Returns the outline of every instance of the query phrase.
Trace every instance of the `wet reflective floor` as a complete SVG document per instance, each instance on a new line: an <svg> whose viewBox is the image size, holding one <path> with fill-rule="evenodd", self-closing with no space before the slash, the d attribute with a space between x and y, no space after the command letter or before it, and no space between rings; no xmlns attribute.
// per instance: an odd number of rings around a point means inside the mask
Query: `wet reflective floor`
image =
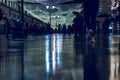
<svg viewBox="0 0 120 80"><path fill-rule="evenodd" d="M107 35L97 34L96 37L96 42L94 43L90 43L87 39L87 37L75 36L72 34L65 34L67 35L59 34L49 34L51 35L32 36L28 36L28 38L22 39L6 39L5 35L0 35L0 80L120 80L120 52L120 35L116 35L110 34L109 36Z"/></svg>

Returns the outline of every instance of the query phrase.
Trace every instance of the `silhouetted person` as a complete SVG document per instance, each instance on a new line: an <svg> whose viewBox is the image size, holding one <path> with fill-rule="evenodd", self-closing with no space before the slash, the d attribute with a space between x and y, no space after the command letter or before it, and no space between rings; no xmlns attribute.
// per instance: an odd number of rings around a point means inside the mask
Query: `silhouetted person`
<svg viewBox="0 0 120 80"><path fill-rule="evenodd" d="M96 29L96 18L99 7L99 0L84 0L83 7L85 8L83 9L84 11L85 25L85 26L88 30L88 32L91 28L93 31L93 36L94 36Z"/></svg>
<svg viewBox="0 0 120 80"><path fill-rule="evenodd" d="M72 32L73 34L73 27L70 25L68 25L67 33L71 34Z"/></svg>
<svg viewBox="0 0 120 80"><path fill-rule="evenodd" d="M63 24L62 33L64 33L65 34L67 29L65 24Z"/></svg>
<svg viewBox="0 0 120 80"><path fill-rule="evenodd" d="M109 34L109 28L110 22L111 22L109 18L106 18L103 23L103 33L105 34Z"/></svg>
<svg viewBox="0 0 120 80"><path fill-rule="evenodd" d="M16 20L13 20L15 24L13 30L12 34L13 32L13 38L20 38L22 35L21 36L22 32L21 22L17 22Z"/></svg>
<svg viewBox="0 0 120 80"><path fill-rule="evenodd" d="M46 33L49 34L50 34L52 30L51 27L50 23L47 23L46 29Z"/></svg>
<svg viewBox="0 0 120 80"><path fill-rule="evenodd" d="M60 24L58 24L58 32L61 33L62 29L62 25Z"/></svg>
<svg viewBox="0 0 120 80"><path fill-rule="evenodd" d="M84 33L82 32L83 30L83 24L84 18L83 20L82 14L81 16L79 12L73 12L74 15L75 13L75 18L73 20L73 26L75 33L75 35L80 34Z"/></svg>

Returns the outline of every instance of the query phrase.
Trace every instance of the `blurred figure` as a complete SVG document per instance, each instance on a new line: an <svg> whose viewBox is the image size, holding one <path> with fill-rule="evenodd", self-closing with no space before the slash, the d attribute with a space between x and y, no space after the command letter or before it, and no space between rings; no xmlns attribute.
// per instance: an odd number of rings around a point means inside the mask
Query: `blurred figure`
<svg viewBox="0 0 120 80"><path fill-rule="evenodd" d="M93 37L93 33L94 33L92 29L91 28L88 32L88 41L91 41ZM94 41L93 40L93 42L94 42Z"/></svg>
<svg viewBox="0 0 120 80"><path fill-rule="evenodd" d="M47 23L46 29L46 33L49 34L51 34L52 33L52 29L50 23Z"/></svg>
<svg viewBox="0 0 120 80"><path fill-rule="evenodd" d="M106 18L103 23L103 27L102 25L103 29L103 33L106 35L109 34L109 30L110 22L111 22L109 18Z"/></svg>
<svg viewBox="0 0 120 80"><path fill-rule="evenodd" d="M74 12L72 13L76 16L75 17L73 20L73 26L75 34L75 35L79 35L83 33L84 29L83 31L83 24L84 18L83 20L83 15L78 12Z"/></svg>
<svg viewBox="0 0 120 80"><path fill-rule="evenodd" d="M58 33L61 33L62 31L62 25L60 24L58 24Z"/></svg>
<svg viewBox="0 0 120 80"><path fill-rule="evenodd" d="M94 42L95 42L94 33L95 35L96 27L96 18L99 7L99 0L84 0L83 4L84 10L83 8L84 12L85 24L85 26L89 32L90 28L93 32L91 41Z"/></svg>
<svg viewBox="0 0 120 80"><path fill-rule="evenodd" d="M13 36L11 37L16 38L21 38L22 37L21 33L22 35L22 31L21 22L17 22L16 20L12 20L14 21L14 27L12 29L12 34Z"/></svg>
<svg viewBox="0 0 120 80"><path fill-rule="evenodd" d="M63 24L62 31L62 33L66 34L67 29L66 24Z"/></svg>
<svg viewBox="0 0 120 80"><path fill-rule="evenodd" d="M73 31L74 31L72 26L70 25L68 25L67 32L69 34L73 33Z"/></svg>

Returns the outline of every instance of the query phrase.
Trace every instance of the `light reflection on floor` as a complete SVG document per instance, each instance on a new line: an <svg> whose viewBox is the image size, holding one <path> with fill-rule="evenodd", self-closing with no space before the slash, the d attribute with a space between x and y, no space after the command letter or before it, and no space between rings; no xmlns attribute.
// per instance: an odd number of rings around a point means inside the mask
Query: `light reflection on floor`
<svg viewBox="0 0 120 80"><path fill-rule="evenodd" d="M28 36L28 38L22 39L9 39L8 41L4 35L0 35L0 80L118 80L120 79L119 72L119 62L120 64L119 57L120 50L119 52L120 46L120 37L115 35L106 36L99 34L96 38L96 42L94 43L86 43L85 38L80 36L75 36L72 34L65 34L67 35L59 34L50 34L52 35L36 36Z"/></svg>

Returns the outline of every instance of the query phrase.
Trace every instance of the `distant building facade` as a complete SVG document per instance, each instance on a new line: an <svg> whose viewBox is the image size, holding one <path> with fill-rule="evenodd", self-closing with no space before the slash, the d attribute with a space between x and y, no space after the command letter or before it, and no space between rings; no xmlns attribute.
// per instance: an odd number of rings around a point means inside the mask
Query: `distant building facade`
<svg viewBox="0 0 120 80"><path fill-rule="evenodd" d="M21 19L21 4L19 2L15 2L6 0L1 0L0 3L0 9L2 9L2 11L3 15L4 15L9 19L13 18L14 19L18 21L22 20ZM30 25L34 23L35 24L43 26L47 26L45 25L47 24L42 21L34 17L27 13L27 11L24 11L24 24L28 23L28 25Z"/></svg>

